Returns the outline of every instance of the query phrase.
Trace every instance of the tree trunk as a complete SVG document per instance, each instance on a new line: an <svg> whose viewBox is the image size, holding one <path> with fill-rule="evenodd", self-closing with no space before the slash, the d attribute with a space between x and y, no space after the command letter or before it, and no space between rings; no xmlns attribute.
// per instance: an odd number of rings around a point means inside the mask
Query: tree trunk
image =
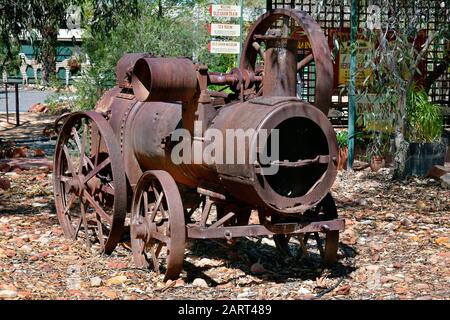
<svg viewBox="0 0 450 320"><path fill-rule="evenodd" d="M41 30L42 40L41 56L42 66L42 81L44 84L48 84L51 76L55 74L56 70L56 51L58 30L52 27L47 27Z"/></svg>
<svg viewBox="0 0 450 320"><path fill-rule="evenodd" d="M162 18L163 16L163 11L162 0L159 0L158 3L158 18Z"/></svg>
<svg viewBox="0 0 450 320"><path fill-rule="evenodd" d="M407 90L400 90L400 97L398 102L399 118L397 121L397 126L394 139L394 171L393 178L397 180L403 180L406 176L405 168L408 150L409 148L409 143L405 140L406 116Z"/></svg>

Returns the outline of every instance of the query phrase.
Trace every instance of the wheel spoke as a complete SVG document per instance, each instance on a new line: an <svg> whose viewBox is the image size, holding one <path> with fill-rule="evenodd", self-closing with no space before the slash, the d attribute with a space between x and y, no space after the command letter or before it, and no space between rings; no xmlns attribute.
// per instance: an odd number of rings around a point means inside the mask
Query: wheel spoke
<svg viewBox="0 0 450 320"><path fill-rule="evenodd" d="M76 227L74 236L74 240L76 240L78 236L79 231L83 222L82 216L80 216L79 220Z"/></svg>
<svg viewBox="0 0 450 320"><path fill-rule="evenodd" d="M158 192L153 183L152 184L153 191L155 195L155 199L161 199L162 201L163 193L165 192L161 191L161 194ZM164 208L164 206L160 205L157 205L156 208L161 210L162 215L167 218L168 216ZM161 202L159 202L159 204L161 204ZM158 201L156 202L158 203Z"/></svg>
<svg viewBox="0 0 450 320"><path fill-rule="evenodd" d="M152 237L168 245L170 245L170 238L168 236L164 235L159 232L152 232Z"/></svg>
<svg viewBox="0 0 450 320"><path fill-rule="evenodd" d="M64 208L63 213L64 215L68 213L75 200L77 199L77 196L76 195L72 193L69 199L69 200L66 205L65 210Z"/></svg>
<svg viewBox="0 0 450 320"><path fill-rule="evenodd" d="M155 218L159 208L162 207L161 205L164 194L163 190L159 195L155 204L150 215L149 220L149 221L153 222Z"/></svg>
<svg viewBox="0 0 450 320"><path fill-rule="evenodd" d="M115 194L115 192L113 188L108 184L106 185L102 185L100 188L100 190L104 192L114 196Z"/></svg>
<svg viewBox="0 0 450 320"><path fill-rule="evenodd" d="M82 157L82 167L87 166L87 163L85 163L85 151L87 136L87 125L85 122L83 125L82 141L81 142L80 153Z"/></svg>
<svg viewBox="0 0 450 320"><path fill-rule="evenodd" d="M100 217L108 223L109 223L110 227L112 224L112 217L107 214L101 207L92 197L85 189L83 192L84 197L86 197L86 200L93 206L94 210L98 213Z"/></svg>
<svg viewBox="0 0 450 320"><path fill-rule="evenodd" d="M111 163L111 160L108 156L108 158L104 160L85 176L84 183L87 183L91 178L95 176L103 169Z"/></svg>
<svg viewBox="0 0 450 320"><path fill-rule="evenodd" d="M66 145L63 146L63 151L65 155L67 162L68 167L71 174L74 179L77 175L74 165L70 157L68 149Z"/></svg>
<svg viewBox="0 0 450 320"><path fill-rule="evenodd" d="M307 256L308 258L309 254L307 250L307 243L309 235L310 234L305 234L304 236L300 235L298 238L300 245L300 246L301 251L306 258Z"/></svg>
<svg viewBox="0 0 450 320"><path fill-rule="evenodd" d="M154 270L157 274L161 273L159 271L159 261L155 251L154 246L150 246L149 251L150 251L152 263L153 263Z"/></svg>
<svg viewBox="0 0 450 320"><path fill-rule="evenodd" d="M308 55L307 56L297 63L297 71L299 71L308 65L313 61L314 61L314 57L312 53Z"/></svg>
<svg viewBox="0 0 450 320"><path fill-rule="evenodd" d="M317 244L318 249L320 253L320 256L323 257L324 257L324 251L322 239L320 237L319 233L315 232L314 234L315 240Z"/></svg>
<svg viewBox="0 0 450 320"><path fill-rule="evenodd" d="M83 222L83 226L85 230L85 238L86 244L88 247L89 248L91 247L91 243L90 243L88 226L87 219L85 211L85 206L83 202L80 202L80 206L82 215L81 218Z"/></svg>
<svg viewBox="0 0 450 320"><path fill-rule="evenodd" d="M75 143L80 153L80 159L81 161L79 171L81 174L82 170L81 170L84 165L85 161L89 163L93 169L94 166L89 158L85 155L84 150L84 148L80 140L77 130L73 127L72 129L72 133L74 138Z"/></svg>
<svg viewBox="0 0 450 320"><path fill-rule="evenodd" d="M91 147L93 150L93 154L95 154L94 166L95 168L98 164L100 152L101 140L101 134L98 128L91 128L92 133L91 136ZM95 141L94 139L95 136Z"/></svg>
<svg viewBox="0 0 450 320"><path fill-rule="evenodd" d="M103 251L105 246L103 232L103 225L100 218L99 214L97 212L96 217L97 222L98 236L99 240L102 251Z"/></svg>
<svg viewBox="0 0 450 320"><path fill-rule="evenodd" d="M149 213L148 202L148 193L149 192L145 191L143 193L143 199L141 199L141 201L143 200L144 212L144 216L147 217ZM150 221L152 221L151 219Z"/></svg>

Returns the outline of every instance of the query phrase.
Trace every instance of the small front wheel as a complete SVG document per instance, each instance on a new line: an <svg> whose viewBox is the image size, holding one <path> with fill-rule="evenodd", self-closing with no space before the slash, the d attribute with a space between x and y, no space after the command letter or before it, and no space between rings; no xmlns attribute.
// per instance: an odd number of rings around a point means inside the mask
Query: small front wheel
<svg viewBox="0 0 450 320"><path fill-rule="evenodd" d="M133 258L136 265L141 268L151 268L158 274L162 269L165 275L164 281L177 279L183 267L186 236L186 231L184 213L181 197L176 183L168 172L157 170L145 172L139 180L136 186L132 202L131 219L131 239Z"/></svg>

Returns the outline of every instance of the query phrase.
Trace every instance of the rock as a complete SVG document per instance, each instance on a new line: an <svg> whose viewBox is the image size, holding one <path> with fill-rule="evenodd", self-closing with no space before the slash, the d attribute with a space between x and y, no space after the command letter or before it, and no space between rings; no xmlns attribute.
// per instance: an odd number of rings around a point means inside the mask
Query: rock
<svg viewBox="0 0 450 320"><path fill-rule="evenodd" d="M0 172L9 172L11 168L11 166L7 163L0 163Z"/></svg>
<svg viewBox="0 0 450 320"><path fill-rule="evenodd" d="M114 260L111 260L113 261L108 262L107 267L113 269L122 269L127 268L127 264L123 262Z"/></svg>
<svg viewBox="0 0 450 320"><path fill-rule="evenodd" d="M415 288L419 290L429 290L430 288L430 286L428 284L424 283L419 283L415 285Z"/></svg>
<svg viewBox="0 0 450 320"><path fill-rule="evenodd" d="M99 277L92 277L94 278L90 278L90 283L91 287L97 287L101 286L102 283L102 279Z"/></svg>
<svg viewBox="0 0 450 320"><path fill-rule="evenodd" d="M416 300L432 300L432 297L428 295L424 296L421 296L416 298Z"/></svg>
<svg viewBox="0 0 450 320"><path fill-rule="evenodd" d="M6 178L0 177L0 189L6 190L10 188L11 186L11 185L10 181Z"/></svg>
<svg viewBox="0 0 450 320"><path fill-rule="evenodd" d="M445 174L440 177L441 183L441 185L443 188L450 189L450 173L446 173L448 174Z"/></svg>
<svg viewBox="0 0 450 320"><path fill-rule="evenodd" d="M428 173L428 176L435 179L439 180L441 176L446 175L444 174L450 173L450 168L448 167L443 166L439 165L436 165L432 167Z"/></svg>
<svg viewBox="0 0 450 320"><path fill-rule="evenodd" d="M343 243L348 245L352 245L356 244L357 240L357 235L353 229L349 228L345 230L341 234L341 238Z"/></svg>
<svg viewBox="0 0 450 320"><path fill-rule="evenodd" d="M344 285L342 286L336 290L336 295L348 295L350 292L350 287L351 289L350 285Z"/></svg>
<svg viewBox="0 0 450 320"><path fill-rule="evenodd" d="M9 249L7 250L6 250L5 254L8 258L12 258L16 256L16 254L15 250Z"/></svg>
<svg viewBox="0 0 450 320"><path fill-rule="evenodd" d="M32 293L27 291L21 291L17 292L18 297L22 299L30 299L32 295Z"/></svg>
<svg viewBox="0 0 450 320"><path fill-rule="evenodd" d="M118 298L117 292L116 294L114 291L107 291L103 294L109 298L113 300Z"/></svg>
<svg viewBox="0 0 450 320"><path fill-rule="evenodd" d="M357 240L357 244L362 246L366 244L366 238L362 237L361 237Z"/></svg>
<svg viewBox="0 0 450 320"><path fill-rule="evenodd" d="M250 269L253 274L261 274L266 272L266 271L263 265L258 262L253 264L252 265Z"/></svg>
<svg viewBox="0 0 450 320"><path fill-rule="evenodd" d="M417 200L416 203L416 207L419 209L425 209L427 206L424 201L420 200Z"/></svg>
<svg viewBox="0 0 450 320"><path fill-rule="evenodd" d="M450 247L449 244L449 238L447 237L438 237L435 241L435 243L439 245L443 245L447 247Z"/></svg>
<svg viewBox="0 0 450 320"><path fill-rule="evenodd" d="M31 253L33 250L33 248L29 245L26 244L24 245L21 247L20 246L20 251L27 253Z"/></svg>
<svg viewBox="0 0 450 320"><path fill-rule="evenodd" d="M40 149L35 149L34 152L34 156L37 157L44 157L45 155L45 154L44 150Z"/></svg>
<svg viewBox="0 0 450 320"><path fill-rule="evenodd" d="M33 207L45 207L47 204L35 202L30 205Z"/></svg>
<svg viewBox="0 0 450 320"><path fill-rule="evenodd" d="M13 290L0 290L0 298L3 299L12 299L17 297L17 292Z"/></svg>
<svg viewBox="0 0 450 320"><path fill-rule="evenodd" d="M198 267L212 267L217 266L221 263L211 259L206 258L202 258L194 263Z"/></svg>
<svg viewBox="0 0 450 320"><path fill-rule="evenodd" d="M385 216L386 219L390 221L395 220L395 215L392 213L387 213Z"/></svg>
<svg viewBox="0 0 450 320"><path fill-rule="evenodd" d="M406 227L408 227L412 226L412 222L407 218L405 218L401 220L401 225L402 225Z"/></svg>
<svg viewBox="0 0 450 320"><path fill-rule="evenodd" d="M358 199L357 203L362 206L367 206L368 203L366 199Z"/></svg>
<svg viewBox="0 0 450 320"><path fill-rule="evenodd" d="M267 245L273 247L275 247L275 242L271 239L267 238L263 238L261 241L261 242L263 245Z"/></svg>
<svg viewBox="0 0 450 320"><path fill-rule="evenodd" d="M45 112L47 108L44 104L40 103L36 103L34 104L33 104L29 107L28 112L37 113Z"/></svg>
<svg viewBox="0 0 450 320"><path fill-rule="evenodd" d="M182 279L177 279L175 282L174 288L175 287L181 287L185 285L185 281Z"/></svg>
<svg viewBox="0 0 450 320"><path fill-rule="evenodd" d="M311 291L303 287L300 287L299 291L298 289L298 294L302 295L306 295L311 294Z"/></svg>
<svg viewBox="0 0 450 320"><path fill-rule="evenodd" d="M127 281L129 279L125 276L116 276L107 280L106 283L107 286L118 285L123 283Z"/></svg>
<svg viewBox="0 0 450 320"><path fill-rule="evenodd" d="M200 278L197 278L192 282L193 286L205 288L208 288L209 287L207 283L204 279Z"/></svg>

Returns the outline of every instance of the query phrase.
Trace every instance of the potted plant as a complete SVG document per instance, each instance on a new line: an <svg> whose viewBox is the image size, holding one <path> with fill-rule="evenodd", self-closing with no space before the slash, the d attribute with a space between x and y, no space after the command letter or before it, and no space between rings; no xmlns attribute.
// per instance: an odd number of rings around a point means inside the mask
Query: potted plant
<svg viewBox="0 0 450 320"><path fill-rule="evenodd" d="M407 118L406 139L409 143L408 151L405 166L405 173L408 175L415 175L422 176L427 175L430 169L435 165L444 165L447 148L447 140L442 138L443 130L443 119L439 107L431 102L427 93L423 88L413 85L408 93L407 106Z"/></svg>
<svg viewBox="0 0 450 320"><path fill-rule="evenodd" d="M372 135L370 142L368 144L367 151L367 155L371 170L375 172L384 167L385 165L385 156L387 152L388 146L388 134L378 131L374 131Z"/></svg>
<svg viewBox="0 0 450 320"><path fill-rule="evenodd" d="M348 132L345 130L343 130L338 132L336 136L339 149L338 158L338 162L337 169L339 170L343 170L347 168L348 150Z"/></svg>

